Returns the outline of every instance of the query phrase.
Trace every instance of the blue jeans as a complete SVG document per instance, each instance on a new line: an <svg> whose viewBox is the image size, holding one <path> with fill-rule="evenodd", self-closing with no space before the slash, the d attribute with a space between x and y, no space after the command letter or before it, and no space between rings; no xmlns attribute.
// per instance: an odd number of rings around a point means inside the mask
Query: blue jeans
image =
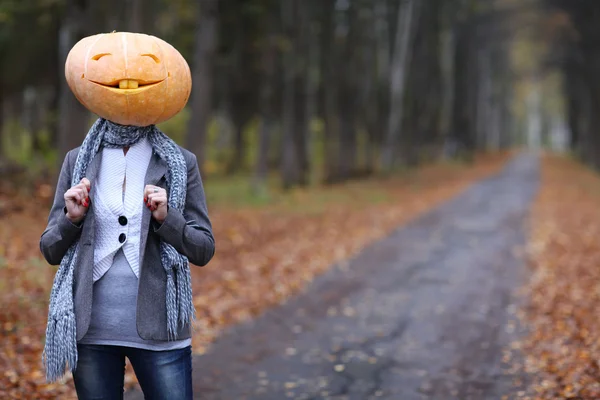
<svg viewBox="0 0 600 400"><path fill-rule="evenodd" d="M125 362L125 356L130 360L145 397L149 400L192 400L192 381L191 346L181 349L162 351L153 351L128 347L105 345L90 345L78 344L78 363L73 375L77 395L79 400L123 399Z"/></svg>

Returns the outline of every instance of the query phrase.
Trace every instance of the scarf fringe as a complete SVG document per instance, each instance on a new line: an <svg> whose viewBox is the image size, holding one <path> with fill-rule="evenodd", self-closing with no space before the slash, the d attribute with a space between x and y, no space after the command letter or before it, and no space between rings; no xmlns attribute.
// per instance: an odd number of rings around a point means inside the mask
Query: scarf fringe
<svg viewBox="0 0 600 400"><path fill-rule="evenodd" d="M190 328L192 328L192 321L196 319L195 307L193 303L191 275L189 265L186 259L183 266L177 269L177 274L178 306L179 316L178 321L181 327L187 323L190 323Z"/></svg>
<svg viewBox="0 0 600 400"><path fill-rule="evenodd" d="M177 303L176 296L177 290L174 283L172 271L167 274L166 297L167 323L167 328L169 340L176 340L178 331L177 322Z"/></svg>
<svg viewBox="0 0 600 400"><path fill-rule="evenodd" d="M178 329L189 323L192 330L192 320L195 320L195 308L193 304L193 300L191 286L191 277L189 268L179 267L173 269L167 273L166 297L167 311L167 323L169 340L176 340L178 335ZM173 273L176 273L176 285L174 281Z"/></svg>
<svg viewBox="0 0 600 400"><path fill-rule="evenodd" d="M47 325L45 347L42 355L42 359L46 372L46 380L49 382L55 382L63 376L67 369L74 371L77 365L78 356L77 352L76 329L75 315L71 309L62 315L51 318Z"/></svg>

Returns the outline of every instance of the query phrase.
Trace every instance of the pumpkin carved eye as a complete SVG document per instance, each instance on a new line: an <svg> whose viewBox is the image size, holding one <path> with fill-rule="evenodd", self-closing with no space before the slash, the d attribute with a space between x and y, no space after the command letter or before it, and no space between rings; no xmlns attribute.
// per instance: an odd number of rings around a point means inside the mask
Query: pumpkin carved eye
<svg viewBox="0 0 600 400"><path fill-rule="evenodd" d="M111 53L99 53L101 54L94 55L92 58L92 60L98 61L101 58L105 56L112 55Z"/></svg>
<svg viewBox="0 0 600 400"><path fill-rule="evenodd" d="M141 56L146 56L152 58L156 63L160 63L160 62L159 58L156 55L148 53L146 54L141 54Z"/></svg>

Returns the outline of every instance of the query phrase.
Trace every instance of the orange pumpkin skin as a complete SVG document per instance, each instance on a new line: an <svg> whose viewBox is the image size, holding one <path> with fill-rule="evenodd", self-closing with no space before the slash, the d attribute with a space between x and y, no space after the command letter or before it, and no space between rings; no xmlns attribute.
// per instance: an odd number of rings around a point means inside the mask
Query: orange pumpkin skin
<svg viewBox="0 0 600 400"><path fill-rule="evenodd" d="M83 38L72 48L66 60L65 69L66 79L70 88L79 101L92 112L113 122L124 125L147 126L165 121L177 114L187 103L191 89L191 75L189 67L182 55L172 46L159 38L149 35L124 32L103 33ZM124 85L129 88L119 88Z"/></svg>

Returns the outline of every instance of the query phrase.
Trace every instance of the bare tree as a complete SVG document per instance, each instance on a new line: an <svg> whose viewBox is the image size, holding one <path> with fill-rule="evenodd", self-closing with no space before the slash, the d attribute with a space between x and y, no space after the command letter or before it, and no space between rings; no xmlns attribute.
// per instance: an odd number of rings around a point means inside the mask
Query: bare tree
<svg viewBox="0 0 600 400"><path fill-rule="evenodd" d="M201 169L203 169L206 158L206 144L208 125L210 120L212 93L212 65L217 39L217 10L218 0L205 0L199 3L197 28L196 33L192 79L194 83L192 87L190 111L191 115L188 126L186 140L187 147L196 154Z"/></svg>
<svg viewBox="0 0 600 400"><path fill-rule="evenodd" d="M4 91L1 85L0 87L0 165L1 165L4 159L5 154L4 147L4 116L5 118L4 109Z"/></svg>
<svg viewBox="0 0 600 400"><path fill-rule="evenodd" d="M337 180L338 172L338 165L337 161L338 155L337 148L339 135L338 114L336 98L337 98L339 89L338 59L336 43L336 35L337 25L335 1L323 1L321 4L322 26L321 33L322 37L321 58L321 68L323 72L323 84L321 90L322 108L322 112L324 123L324 151L325 155L324 164L324 169L325 181L330 183Z"/></svg>
<svg viewBox="0 0 600 400"><path fill-rule="evenodd" d="M86 110L71 92L65 79L63 77L60 81L58 134L60 154L64 155L71 149L80 145L87 131L89 114ZM76 42L84 36L84 30L86 26L88 1L82 1L68 0L66 3L66 13L61 23L59 34L59 71L64 71L64 66L69 52ZM60 163L63 157L59 157Z"/></svg>
<svg viewBox="0 0 600 400"><path fill-rule="evenodd" d="M142 5L144 0L127 0L127 5L126 14L128 18L127 21L128 28L130 32L143 32L143 9Z"/></svg>
<svg viewBox="0 0 600 400"><path fill-rule="evenodd" d="M268 160L272 133L275 123L275 117L273 108L276 61L277 52L276 49L276 32L274 28L275 23L271 12L269 12L268 20L270 27L266 36L262 49L262 82L260 93L260 119L259 138L254 175L253 186L253 191L258 194L263 193L268 173Z"/></svg>
<svg viewBox="0 0 600 400"><path fill-rule="evenodd" d="M418 5L418 0L404 0L398 9L398 19L396 31L395 45L391 64L390 79L390 106L387 131L382 152L382 169L387 172L393 168L396 146L399 137L403 114L403 106L405 83L406 76L411 54L409 50L413 31L412 27Z"/></svg>
<svg viewBox="0 0 600 400"><path fill-rule="evenodd" d="M298 15L298 0L289 0L282 4L282 23L284 33L287 39L288 47L283 54L283 95L282 104L283 108L282 123L283 134L282 151L282 163L281 167L283 186L288 188L299 182L301 173L298 147L297 132L298 113L300 105L298 103L297 88L297 82L298 66L296 60L295 53L298 49L296 26L296 19Z"/></svg>

